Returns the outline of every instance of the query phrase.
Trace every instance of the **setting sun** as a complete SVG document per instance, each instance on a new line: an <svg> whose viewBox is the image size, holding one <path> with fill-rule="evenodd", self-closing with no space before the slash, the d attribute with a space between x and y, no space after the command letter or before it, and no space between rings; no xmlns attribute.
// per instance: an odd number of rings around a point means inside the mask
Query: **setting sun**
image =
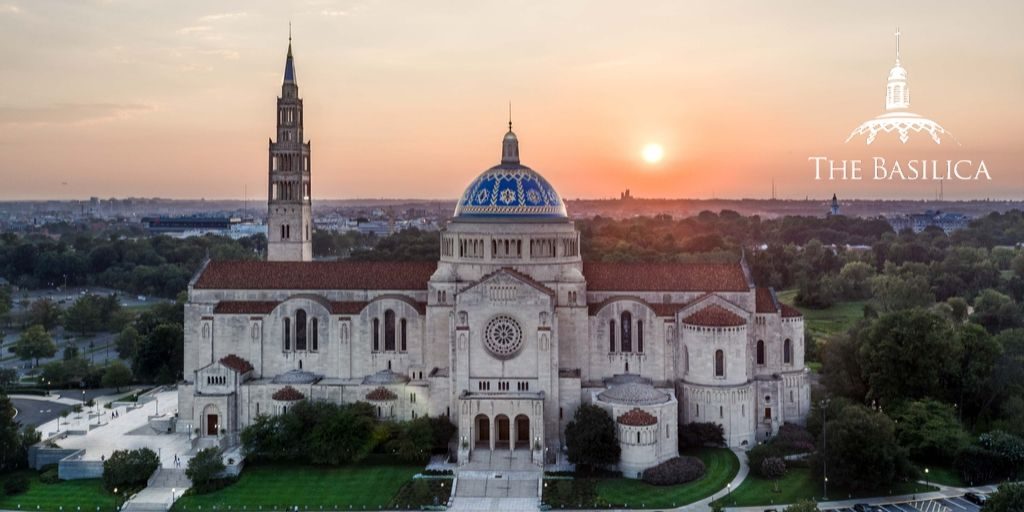
<svg viewBox="0 0 1024 512"><path fill-rule="evenodd" d="M653 143L649 143L642 149L642 158L648 163L652 164L660 162L664 155L663 147L659 144Z"/></svg>

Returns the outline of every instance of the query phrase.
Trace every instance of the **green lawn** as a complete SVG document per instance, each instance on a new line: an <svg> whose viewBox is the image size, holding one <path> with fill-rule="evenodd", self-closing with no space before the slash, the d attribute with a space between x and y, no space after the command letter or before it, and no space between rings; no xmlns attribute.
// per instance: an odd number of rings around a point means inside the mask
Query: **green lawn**
<svg viewBox="0 0 1024 512"><path fill-rule="evenodd" d="M262 507L270 509L292 506L309 507L373 508L388 507L401 488L417 473L422 470L421 466L368 462L338 467L326 467L290 465L253 465L246 468L236 483L218 491L201 495L185 495L175 505L176 511L230 507L235 509Z"/></svg>
<svg viewBox="0 0 1024 512"><path fill-rule="evenodd" d="M947 486L960 487L966 487L968 484L962 480L958 473L951 468L947 467L943 467L927 466L929 472L926 477L924 473L925 466L920 466L917 468L921 471L922 479L934 483Z"/></svg>
<svg viewBox="0 0 1024 512"><path fill-rule="evenodd" d="M775 482L750 474L738 488L733 490L729 496L719 501L728 506L761 506L793 503L803 500L820 500L822 495L822 483L813 477L808 468L791 468L778 483L779 492L775 492ZM930 491L937 488L915 483L897 483L888 488L871 492L851 493L830 482L828 497L833 500L884 495L899 495Z"/></svg>
<svg viewBox="0 0 1024 512"><path fill-rule="evenodd" d="M695 481L674 486L653 486L638 480L622 478L597 479L596 484L596 503L579 503L587 509L596 505L605 508L609 506L635 508L665 508L685 505L702 499L725 487L727 483L733 479L739 470L739 461L730 450L708 448L685 453L700 458L705 464L707 471L704 476ZM552 485L558 485L558 480L551 480L545 483L545 494ZM582 483L584 479L574 481Z"/></svg>
<svg viewBox="0 0 1024 512"><path fill-rule="evenodd" d="M115 497L103 489L102 479L92 479L63 481L53 484L44 484L39 481L39 473L32 471L21 471L4 477L5 481L14 475L19 474L27 476L30 483L29 490L24 493L12 496L0 494L0 509L11 510L34 510L49 511L57 511L61 506L66 511L76 510L80 506L82 510L94 511L98 509L110 512L115 509Z"/></svg>
<svg viewBox="0 0 1024 512"><path fill-rule="evenodd" d="M848 301L846 302L839 302L827 309L814 309L798 307L804 316L805 328L814 336L820 338L827 338L835 334L844 332L854 325L859 319L863 318L863 308L867 301ZM782 291L777 294L780 301L793 305L795 301L796 289Z"/></svg>

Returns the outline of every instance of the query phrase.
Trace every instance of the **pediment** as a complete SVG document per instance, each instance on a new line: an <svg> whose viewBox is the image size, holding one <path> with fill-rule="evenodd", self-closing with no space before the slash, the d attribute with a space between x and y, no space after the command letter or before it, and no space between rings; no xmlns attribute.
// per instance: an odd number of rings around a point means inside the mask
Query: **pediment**
<svg viewBox="0 0 1024 512"><path fill-rule="evenodd" d="M555 292L537 281L522 273L510 268L503 268L486 275L460 292L459 301L478 302L505 303L534 302L541 300L553 300Z"/></svg>

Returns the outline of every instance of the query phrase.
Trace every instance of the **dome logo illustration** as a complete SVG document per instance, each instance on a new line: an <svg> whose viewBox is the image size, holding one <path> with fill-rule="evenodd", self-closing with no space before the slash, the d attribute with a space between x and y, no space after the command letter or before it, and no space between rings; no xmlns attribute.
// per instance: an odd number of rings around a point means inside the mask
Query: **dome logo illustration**
<svg viewBox="0 0 1024 512"><path fill-rule="evenodd" d="M894 67L890 70L887 82L885 103L886 112L864 122L851 132L845 143L863 136L867 145L871 144L881 135L891 134L897 136L900 142L906 144L914 136L927 136L936 144L942 144L944 140L959 144L954 137L937 122L910 111L910 94L907 71L902 65L901 60L900 41L901 33L898 27L896 31L896 58Z"/></svg>

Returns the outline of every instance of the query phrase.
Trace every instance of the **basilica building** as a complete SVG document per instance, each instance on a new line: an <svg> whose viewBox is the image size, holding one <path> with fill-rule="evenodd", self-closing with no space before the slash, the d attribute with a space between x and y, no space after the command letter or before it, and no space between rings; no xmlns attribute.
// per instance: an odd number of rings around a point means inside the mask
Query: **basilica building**
<svg viewBox="0 0 1024 512"><path fill-rule="evenodd" d="M778 301L773 290L756 286L742 257L729 263L606 263L582 261L579 235L558 192L540 173L521 163L519 141L510 124L501 143L501 161L471 179L441 235L437 262L312 261L310 144L303 139L301 106L290 44L281 95L277 103L277 141L270 142L268 168L268 261L210 261L191 279L185 311L184 381L179 387L179 425L202 436L230 438L260 415L279 414L301 399L372 403L381 418L407 420L427 415L449 417L459 430L453 446L461 463L478 450L524 450L538 466L555 460L565 446L565 428L580 404L595 404L607 410L616 423L626 477L678 455L678 426L692 421L721 423L729 446L750 446L773 435L784 422L804 422L810 406L808 375L804 365L804 326L800 312Z"/></svg>

